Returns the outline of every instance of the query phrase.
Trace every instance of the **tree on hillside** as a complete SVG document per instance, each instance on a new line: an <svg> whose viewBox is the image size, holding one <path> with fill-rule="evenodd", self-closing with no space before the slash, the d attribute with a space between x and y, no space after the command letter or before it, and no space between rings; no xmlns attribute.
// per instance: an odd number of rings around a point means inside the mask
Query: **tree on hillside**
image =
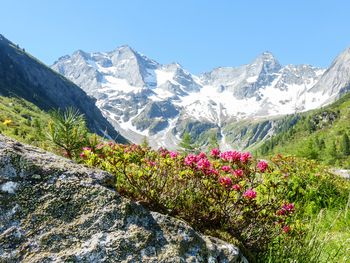
<svg viewBox="0 0 350 263"><path fill-rule="evenodd" d="M49 125L48 139L63 150L65 155L72 160L76 152L80 151L82 147L86 143L88 130L87 131L84 115L79 113L79 111L73 108L67 108L65 111L57 110L50 112L51 118Z"/></svg>
<svg viewBox="0 0 350 263"><path fill-rule="evenodd" d="M146 148L150 147L149 146L149 142L147 136L144 136L142 142L141 141L141 146L145 147Z"/></svg>
<svg viewBox="0 0 350 263"><path fill-rule="evenodd" d="M330 145L326 147L327 151L327 163L331 165L334 165L335 163L336 158L337 160L338 154L336 144L335 140L331 141Z"/></svg>
<svg viewBox="0 0 350 263"><path fill-rule="evenodd" d="M311 139L308 139L303 145L303 146L298 149L298 155L302 157L304 157L310 159L314 159L314 160L318 159L318 154L319 154L317 149L316 148L315 142Z"/></svg>
<svg viewBox="0 0 350 263"><path fill-rule="evenodd" d="M218 140L217 135L218 134L214 133L209 137L208 145L208 149L210 150L214 148L219 148L219 144Z"/></svg>
<svg viewBox="0 0 350 263"><path fill-rule="evenodd" d="M349 156L350 154L350 141L348 136L347 133L344 133L341 139L340 146L341 153L345 156Z"/></svg>
<svg viewBox="0 0 350 263"><path fill-rule="evenodd" d="M196 147L194 145L191 136L189 132L185 132L182 138L182 140L179 145L180 147L180 151L187 153L189 153L194 152Z"/></svg>

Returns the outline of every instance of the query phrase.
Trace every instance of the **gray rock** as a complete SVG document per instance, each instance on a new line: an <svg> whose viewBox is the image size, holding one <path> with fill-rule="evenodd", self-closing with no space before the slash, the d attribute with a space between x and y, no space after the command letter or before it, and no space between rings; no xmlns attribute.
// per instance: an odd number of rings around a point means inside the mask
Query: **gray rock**
<svg viewBox="0 0 350 263"><path fill-rule="evenodd" d="M238 249L233 245L211 237L202 235L194 230L183 221L145 209L144 207L121 196L113 190L114 177L108 173L84 167L62 158L33 147L21 144L0 135L0 262L247 262Z"/></svg>

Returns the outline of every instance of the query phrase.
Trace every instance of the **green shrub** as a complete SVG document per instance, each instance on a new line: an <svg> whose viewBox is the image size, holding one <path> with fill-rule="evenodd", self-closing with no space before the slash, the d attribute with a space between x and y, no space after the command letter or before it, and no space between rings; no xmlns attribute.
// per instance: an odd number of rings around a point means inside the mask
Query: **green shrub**
<svg viewBox="0 0 350 263"><path fill-rule="evenodd" d="M64 111L56 110L50 112L51 118L48 127L48 139L52 142L62 150L64 155L71 159L76 156L77 153L80 152L82 147L87 144L87 137L88 131L86 127L84 115L80 114L78 110L72 108L68 108Z"/></svg>
<svg viewBox="0 0 350 263"><path fill-rule="evenodd" d="M231 151L220 153L216 150L211 151L213 156L209 157L204 153L183 155L163 149L155 151L145 147L134 145L122 145L110 143L98 145L95 149L85 148L81 156L83 162L106 170L116 175L117 179L116 187L119 192L141 202L154 210L169 214L184 219L197 229L207 233L223 233L231 239L238 240L243 247L255 252L264 250L269 242L277 235L288 233L292 234L292 216L295 206L279 194L285 186L284 179L280 175L280 182L273 183L274 174L273 169L268 167L266 162L255 160L250 154Z"/></svg>

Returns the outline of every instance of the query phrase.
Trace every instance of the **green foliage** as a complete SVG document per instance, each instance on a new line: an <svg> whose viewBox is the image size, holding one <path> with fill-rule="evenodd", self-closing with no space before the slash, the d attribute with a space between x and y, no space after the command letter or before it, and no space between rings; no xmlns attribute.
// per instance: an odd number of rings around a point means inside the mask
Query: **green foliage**
<svg viewBox="0 0 350 263"><path fill-rule="evenodd" d="M40 110L39 108L23 99L15 97L4 97L0 96L0 133L13 138L17 140L25 143L29 143L35 146L50 150L50 144L46 140L45 132L50 118L48 114Z"/></svg>
<svg viewBox="0 0 350 263"><path fill-rule="evenodd" d="M348 134L350 130L349 126L350 120L350 93L339 100L323 109L314 110L309 112L285 117L280 120L277 126L275 135L258 146L258 151L261 155L266 156L277 153L290 154L317 160L323 163L347 168L350 167L350 146Z"/></svg>
<svg viewBox="0 0 350 263"><path fill-rule="evenodd" d="M350 226L348 222L350 222L350 215L344 213L344 208L338 211L334 210L322 210L318 215L311 218L306 217L299 221L304 223L304 235L300 238L291 237L285 238L277 238L271 243L269 248L263 256L261 256L259 262L274 262L278 263L289 262L312 263L345 262L350 262Z"/></svg>
<svg viewBox="0 0 350 263"><path fill-rule="evenodd" d="M302 218L311 217L323 209L334 208L346 201L349 184L331 174L323 167L314 162L294 157L275 156L267 169L260 170L257 161L247 155L248 161L244 162L243 154L235 152L226 152L234 155L238 154L241 158L229 160L224 157L219 157L219 153L213 153L213 157L209 158L204 153L183 155L163 149L155 151L145 147L134 145L122 145L109 143L101 145L95 149L86 148L81 156L84 163L104 169L116 175L117 179L116 187L118 192L142 203L154 210L184 219L197 229L205 233L226 239L231 242L237 240L245 252L248 248L255 256L264 254L271 241L277 239L302 238L308 226L298 221ZM296 213L290 214L288 209L289 205L296 208ZM246 198L248 190L255 192L256 198L253 192L251 198ZM237 173L240 169L242 174Z"/></svg>
<svg viewBox="0 0 350 263"><path fill-rule="evenodd" d="M214 133L210 135L208 143L208 149L210 149L219 148L219 144L218 140L217 135L218 134Z"/></svg>
<svg viewBox="0 0 350 263"><path fill-rule="evenodd" d="M64 151L64 153L68 158L72 159L80 151L83 146L87 144L87 134L88 132L86 127L84 115L80 114L78 110L72 108L68 108L64 111L56 110L50 112L52 120L49 123L48 139Z"/></svg>
<svg viewBox="0 0 350 263"><path fill-rule="evenodd" d="M341 140L340 147L341 153L345 156L349 156L350 154L350 141L348 135L345 133L344 133Z"/></svg>
<svg viewBox="0 0 350 263"><path fill-rule="evenodd" d="M186 132L183 135L182 139L179 145L180 147L180 151L186 153L191 153L195 152L196 148L196 146L194 144L191 136L190 133Z"/></svg>
<svg viewBox="0 0 350 263"><path fill-rule="evenodd" d="M141 145L142 146L146 148L150 147L149 146L149 142L147 137L145 136L144 135Z"/></svg>

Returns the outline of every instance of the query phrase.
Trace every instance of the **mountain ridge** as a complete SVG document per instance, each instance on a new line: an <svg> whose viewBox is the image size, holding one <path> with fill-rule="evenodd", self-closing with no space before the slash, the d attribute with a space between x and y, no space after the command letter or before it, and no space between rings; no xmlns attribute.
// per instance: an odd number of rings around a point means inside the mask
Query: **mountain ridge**
<svg viewBox="0 0 350 263"><path fill-rule="evenodd" d="M342 94L342 84L330 89L330 94L324 93L324 89L312 89L327 71L323 69L304 64L300 65L281 65L271 52L265 51L250 63L236 67L220 67L199 75L195 75L182 68L179 63L161 64L139 53L128 46L122 46L110 52L91 52L88 60L81 57L65 56L51 67L74 82L89 94L97 98L97 105L112 124L125 136L130 140L139 144L146 135L154 147L164 146L172 149L176 148L184 133L189 132L194 139L204 141L212 133L216 134L223 148L234 147L239 145L230 139L225 139L230 132L227 127L234 123L249 119L260 119L283 115L310 110L323 106L333 101ZM158 106L160 114L153 118L144 120L145 116L152 116L149 111L154 111ZM337 72L331 72L329 78L336 78ZM344 78L349 77L345 73Z"/></svg>

